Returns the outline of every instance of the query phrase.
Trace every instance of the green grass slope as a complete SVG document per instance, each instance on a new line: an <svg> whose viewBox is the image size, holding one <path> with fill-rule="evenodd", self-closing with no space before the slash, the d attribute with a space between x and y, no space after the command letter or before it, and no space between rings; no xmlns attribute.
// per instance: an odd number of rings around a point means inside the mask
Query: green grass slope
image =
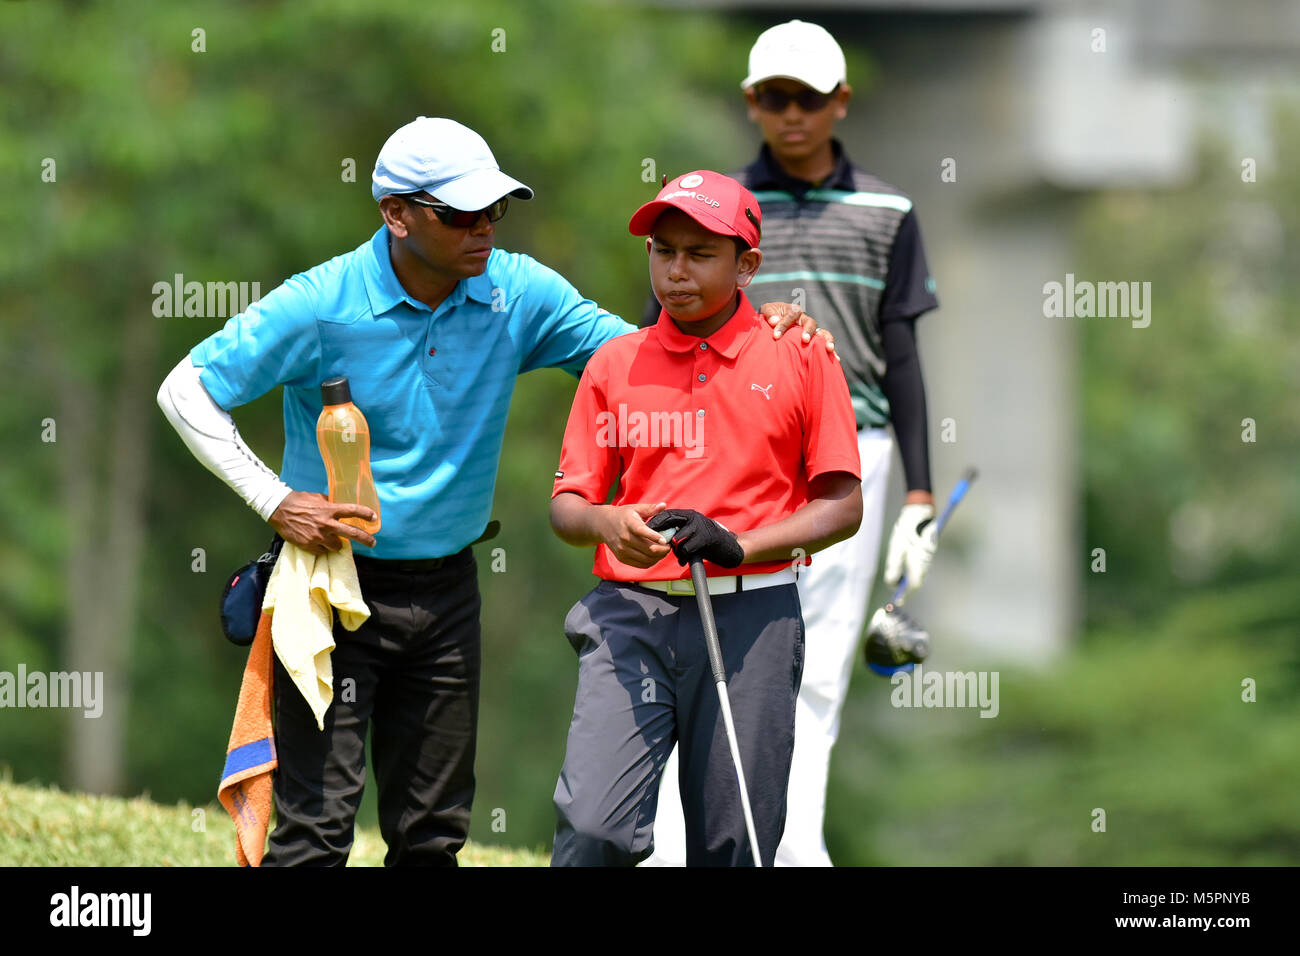
<svg viewBox="0 0 1300 956"><path fill-rule="evenodd" d="M197 808L183 803L165 807L143 796L129 799L73 793L14 783L7 774L0 778L0 866L235 866L234 827L229 817L219 803ZM468 843L457 858L463 866L546 866L549 862L548 852L521 850ZM381 866L386 848L377 830L358 827L348 866Z"/></svg>

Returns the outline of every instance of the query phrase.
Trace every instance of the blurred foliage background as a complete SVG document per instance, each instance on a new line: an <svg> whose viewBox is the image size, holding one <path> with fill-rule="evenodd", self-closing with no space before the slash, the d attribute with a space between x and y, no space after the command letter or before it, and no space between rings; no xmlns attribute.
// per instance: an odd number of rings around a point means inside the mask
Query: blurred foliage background
<svg viewBox="0 0 1300 956"><path fill-rule="evenodd" d="M152 285L180 273L190 280L260 282L262 290L365 241L380 221L368 187L375 153L391 131L418 115L452 116L484 134L504 169L537 189L498 225L498 246L535 255L614 313L637 317L646 294L644 255L624 224L664 172L740 166L755 147L735 85L758 25L684 12L568 2L356 5L338 0L157 4L0 3L0 350L9 398L0 411L9 456L0 475L0 670L59 670L98 660L121 676L108 706L121 715L120 737L56 710L0 711L0 760L15 778L206 804L214 795L245 655L222 640L215 611L224 577L266 545L270 529L192 458L153 404L165 372L225 319L154 318ZM1000 718L979 721L971 711L900 712L889 707L887 686L858 669L832 769L827 844L839 864L1300 863L1300 825L1291 796L1300 786L1295 730L1300 713L1300 588L1296 306L1300 192L1294 178L1258 184L1251 204L1206 178L1175 192L1075 196L1076 252L1093 274L1138 273L1162 289L1165 320L1137 336L1109 335L1095 323L1080 330L1085 526L1132 574L1085 575L1087 626L1070 657L1048 673L1002 671ZM495 497L507 569L497 574L480 552L485 647L474 839L482 843L547 848L554 820L551 798L572 706L576 664L560 628L566 610L590 585L590 557L553 537L545 512L574 380L552 370L520 378ZM283 449L279 398L274 392L235 413L244 438L274 468ZM1251 408L1260 439L1243 450L1209 419ZM1300 118L1278 114L1285 155L1296 155ZM1107 807L1111 840L1090 831L1092 808ZM1259 681L1259 703L1242 704L1239 674ZM46 418L57 422L57 442L41 441ZM374 795L368 791L361 822L374 823ZM46 158L56 161L56 181L41 180ZM495 809L505 810L506 831L491 828Z"/></svg>

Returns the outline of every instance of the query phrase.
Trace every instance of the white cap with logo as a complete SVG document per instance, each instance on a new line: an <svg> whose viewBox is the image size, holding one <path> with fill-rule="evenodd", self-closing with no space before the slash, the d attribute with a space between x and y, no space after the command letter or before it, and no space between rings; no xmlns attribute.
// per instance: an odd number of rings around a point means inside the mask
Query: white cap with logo
<svg viewBox="0 0 1300 956"><path fill-rule="evenodd" d="M502 173L486 142L478 133L455 121L443 118L420 117L392 134L379 152L372 177L372 195L376 201L387 195L425 191L453 208L466 211L483 209L507 195L530 200L533 196L533 189Z"/></svg>
<svg viewBox="0 0 1300 956"><path fill-rule="evenodd" d="M802 83L821 93L829 93L840 83L846 82L846 64L842 50L832 35L821 26L796 19L770 28L759 36L749 54L749 74L740 86L747 89L766 79L789 78Z"/></svg>

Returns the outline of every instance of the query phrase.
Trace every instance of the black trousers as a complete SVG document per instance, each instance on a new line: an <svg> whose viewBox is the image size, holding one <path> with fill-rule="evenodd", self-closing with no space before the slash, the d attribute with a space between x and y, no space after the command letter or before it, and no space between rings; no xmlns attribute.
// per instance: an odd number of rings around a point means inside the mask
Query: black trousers
<svg viewBox="0 0 1300 956"><path fill-rule="evenodd" d="M348 631L335 621L332 661L334 697L320 731L306 703L277 658L274 663L275 738L278 763L273 785L276 821L263 866L345 865L353 843L354 821L366 780L366 730L371 729L380 829L388 848L384 865L453 865L467 835L475 783L473 772L480 677L480 598L473 554L468 547L436 569L414 567L408 562L356 558L358 580L371 616L357 631Z"/></svg>

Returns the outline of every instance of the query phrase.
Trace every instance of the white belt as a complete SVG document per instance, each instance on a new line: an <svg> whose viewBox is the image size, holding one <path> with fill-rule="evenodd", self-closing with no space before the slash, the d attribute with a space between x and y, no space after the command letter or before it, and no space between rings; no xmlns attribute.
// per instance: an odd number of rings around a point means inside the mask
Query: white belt
<svg viewBox="0 0 1300 956"><path fill-rule="evenodd" d="M708 577L709 595L728 594L754 590L779 585L794 584L798 581L794 568L789 567L770 573L729 576ZM695 596L694 582L690 578L665 581L647 581L625 582L667 593L674 596Z"/></svg>

